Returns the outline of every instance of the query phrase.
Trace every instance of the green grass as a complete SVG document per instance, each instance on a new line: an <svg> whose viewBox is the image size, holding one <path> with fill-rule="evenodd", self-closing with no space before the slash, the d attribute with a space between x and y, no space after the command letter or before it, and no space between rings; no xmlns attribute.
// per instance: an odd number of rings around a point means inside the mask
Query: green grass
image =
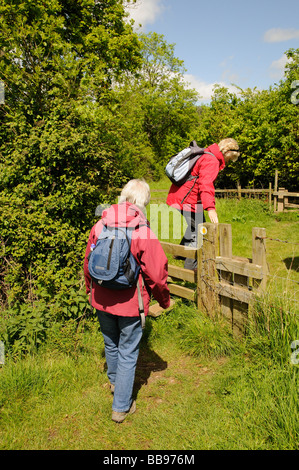
<svg viewBox="0 0 299 470"><path fill-rule="evenodd" d="M40 449L133 450L260 449L295 449L298 445L298 368L280 367L269 356L257 361L252 350L247 350L243 342L231 337L224 325L200 327L209 321L195 314L193 306L180 303L172 312L157 319L148 319L136 371L135 392L137 396L137 411L119 426L110 420L112 399L107 383L102 338L95 321L89 320L87 329L82 333L76 353L49 345L37 354L16 362L10 361L1 369L0 376L1 384L0 449ZM194 330L196 324L200 342L205 334L205 347L193 348L191 355L186 340L192 332L192 339L196 341ZM215 340L214 329L221 331L226 348Z"/></svg>
<svg viewBox="0 0 299 470"><path fill-rule="evenodd" d="M299 340L298 317L298 245L298 214L292 213L279 215L271 213L266 204L252 200L217 200L217 208L220 221L232 224L234 254L251 257L251 227L266 227L268 237L286 240L290 243L266 240L270 273L269 286L264 297L252 310L245 337L234 337L223 318L210 319L196 310L193 304L179 300L173 310L156 318L148 318L140 352L135 381L135 394L137 398L137 411L120 425L111 421L112 396L108 387L102 337L95 318L83 319L79 324L72 320L62 325L54 324L48 333L48 339L35 354L28 355L22 359L8 356L5 365L0 368L0 450L30 449L139 450L158 450L299 449L299 425L298 390L299 365L291 359L293 341ZM286 260L293 259L292 267Z"/></svg>

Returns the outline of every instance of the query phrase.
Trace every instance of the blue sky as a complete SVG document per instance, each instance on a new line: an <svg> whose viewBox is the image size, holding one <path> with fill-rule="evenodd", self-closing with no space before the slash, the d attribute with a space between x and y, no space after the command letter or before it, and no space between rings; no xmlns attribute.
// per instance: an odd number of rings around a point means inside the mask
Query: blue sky
<svg viewBox="0 0 299 470"><path fill-rule="evenodd" d="M153 31L163 35L168 43L175 44L175 56L184 61L186 72L186 80L203 96L200 101L204 102L210 98L214 84L219 83L229 88L234 84L244 89L249 88L268 89L282 78L286 59L284 52L291 48L299 48L299 0L207 0L138 0L130 10L131 17L135 20L136 30L140 30L137 24L142 23L141 30L146 33Z"/></svg>

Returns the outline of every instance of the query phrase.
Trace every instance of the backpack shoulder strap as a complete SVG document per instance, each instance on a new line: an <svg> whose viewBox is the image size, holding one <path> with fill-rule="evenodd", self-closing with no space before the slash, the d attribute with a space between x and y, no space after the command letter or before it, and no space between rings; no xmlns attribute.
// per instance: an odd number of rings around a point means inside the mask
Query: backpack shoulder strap
<svg viewBox="0 0 299 470"><path fill-rule="evenodd" d="M216 159L216 156L211 152L205 151L204 154L209 154L215 157Z"/></svg>
<svg viewBox="0 0 299 470"><path fill-rule="evenodd" d="M192 191L199 176L192 176L191 174L187 180L187 181L194 180L192 187L189 190L185 195L181 201L181 204L183 204L185 200L189 195ZM202 153L205 154L209 154L215 157L216 159L216 157L213 153L204 151L206 152Z"/></svg>
<svg viewBox="0 0 299 470"><path fill-rule="evenodd" d="M101 221L103 220L99 220L95 225L95 234L96 240L97 240L104 226L103 222Z"/></svg>
<svg viewBox="0 0 299 470"><path fill-rule="evenodd" d="M144 305L143 298L144 280L142 272L142 269L140 269L141 281L142 284L140 289L139 283L139 279L137 279L137 293L138 297L139 313L141 322L141 326L143 330L145 327L145 318ZM131 243L131 238L134 230L143 226L149 227L149 223L142 223L144 224L139 224L138 226L130 228L127 232L130 233L130 241Z"/></svg>

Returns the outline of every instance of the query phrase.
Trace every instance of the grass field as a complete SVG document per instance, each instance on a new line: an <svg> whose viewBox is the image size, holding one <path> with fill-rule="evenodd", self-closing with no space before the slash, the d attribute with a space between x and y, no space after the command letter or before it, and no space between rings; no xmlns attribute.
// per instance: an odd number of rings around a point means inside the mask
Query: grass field
<svg viewBox="0 0 299 470"><path fill-rule="evenodd" d="M95 318L83 318L79 323L72 320L62 325L56 325L49 331L48 340L36 353L21 359L8 358L0 370L0 449L5 450L53 449L104 450L244 450L299 449L298 368L297 353L299 346L298 307L299 218L297 213L273 214L265 203L254 200L217 200L217 208L220 221L232 224L234 255L250 257L252 227L265 227L269 238L283 240L277 241L267 239L267 257L270 270L269 286L262 304L257 304L245 337L234 337L225 321L220 318L213 321L196 310L194 304L178 300L172 311L157 318L148 318L136 371L135 394L137 398L137 411L120 425L111 421L112 396L108 387L102 337ZM160 202L165 196L160 193Z"/></svg>

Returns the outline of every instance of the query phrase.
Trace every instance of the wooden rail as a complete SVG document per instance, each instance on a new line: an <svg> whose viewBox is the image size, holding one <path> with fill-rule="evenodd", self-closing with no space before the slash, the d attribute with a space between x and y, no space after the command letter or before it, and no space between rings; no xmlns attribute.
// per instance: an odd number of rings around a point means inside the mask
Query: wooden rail
<svg viewBox="0 0 299 470"><path fill-rule="evenodd" d="M289 202L289 198L298 199L299 197L299 193L295 192L290 192L284 188L279 188L278 191L273 192L274 200L274 211L277 212L283 212L290 209L293 210L298 210L299 208L299 203Z"/></svg>
<svg viewBox="0 0 299 470"><path fill-rule="evenodd" d="M183 256L193 259L197 259L198 265L197 272L169 264L169 274L168 283L171 294L180 297L196 302L198 309L212 316L220 312L231 322L233 331L239 332L244 330L250 306L257 295L263 291L266 285L268 270L266 258L265 241L266 231L262 228L252 228L252 259L243 258L232 255L232 233L230 224L217 224L206 223L199 226L198 247L192 249L179 245L163 242L161 244L165 252L172 255Z"/></svg>

